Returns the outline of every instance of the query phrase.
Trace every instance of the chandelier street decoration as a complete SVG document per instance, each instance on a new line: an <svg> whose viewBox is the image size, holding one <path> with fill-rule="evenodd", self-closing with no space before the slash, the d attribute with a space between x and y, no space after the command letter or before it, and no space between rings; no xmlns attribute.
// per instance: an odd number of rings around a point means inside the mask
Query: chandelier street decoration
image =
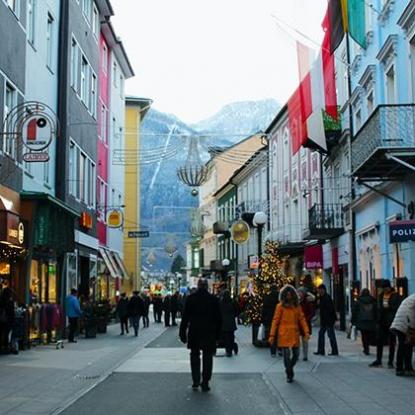
<svg viewBox="0 0 415 415"><path fill-rule="evenodd" d="M168 235L166 243L164 248L166 253L171 257L175 256L174 255L177 251L177 244L175 243L174 236L172 235Z"/></svg>
<svg viewBox="0 0 415 415"><path fill-rule="evenodd" d="M190 137L189 148L186 163L177 169L177 175L180 181L189 187L193 188L191 194L194 196L198 196L198 190L196 189L206 182L209 176L209 167L205 164L202 163L198 146L198 141L197 137Z"/></svg>

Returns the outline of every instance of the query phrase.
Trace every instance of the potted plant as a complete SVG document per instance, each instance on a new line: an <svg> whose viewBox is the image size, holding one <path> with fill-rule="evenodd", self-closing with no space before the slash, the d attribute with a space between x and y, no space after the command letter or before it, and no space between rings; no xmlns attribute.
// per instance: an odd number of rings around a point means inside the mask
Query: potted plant
<svg viewBox="0 0 415 415"><path fill-rule="evenodd" d="M95 338L98 330L98 320L94 311L94 306L93 308L92 304L88 303L89 304L86 304L83 310L83 322L85 333L85 337L88 338Z"/></svg>
<svg viewBox="0 0 415 415"><path fill-rule="evenodd" d="M94 309L97 321L97 329L98 333L106 333L107 331L107 327L111 310L111 306L108 300L102 300L95 305Z"/></svg>

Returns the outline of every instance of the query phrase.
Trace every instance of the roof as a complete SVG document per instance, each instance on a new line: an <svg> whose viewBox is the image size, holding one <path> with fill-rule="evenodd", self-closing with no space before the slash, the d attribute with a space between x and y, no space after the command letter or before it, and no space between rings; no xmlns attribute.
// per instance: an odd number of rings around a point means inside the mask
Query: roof
<svg viewBox="0 0 415 415"><path fill-rule="evenodd" d="M134 71L131 64L123 44L120 38L116 34L113 26L109 19L108 19L102 23L101 30L104 36L109 47L114 53L126 79L130 78L134 76Z"/></svg>
<svg viewBox="0 0 415 415"><path fill-rule="evenodd" d="M96 0L96 3L99 10L101 14L102 15L106 17L115 15L114 14L114 10L110 1L111 0Z"/></svg>
<svg viewBox="0 0 415 415"><path fill-rule="evenodd" d="M153 100L148 98L144 98L135 96L126 96L125 101L127 106L136 106L140 108L141 110L141 116L143 119L147 112L150 108L153 102Z"/></svg>
<svg viewBox="0 0 415 415"><path fill-rule="evenodd" d="M270 124L266 129L265 132L266 134L270 134L275 126L282 117L285 116L285 115L288 110L288 104L286 103L280 110Z"/></svg>

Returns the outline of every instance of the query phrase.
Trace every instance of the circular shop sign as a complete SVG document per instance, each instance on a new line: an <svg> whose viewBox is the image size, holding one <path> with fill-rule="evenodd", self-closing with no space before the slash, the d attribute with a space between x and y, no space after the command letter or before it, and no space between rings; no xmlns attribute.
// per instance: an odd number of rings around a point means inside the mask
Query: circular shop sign
<svg viewBox="0 0 415 415"><path fill-rule="evenodd" d="M110 210L107 214L107 226L111 228L118 228L122 226L123 224L123 215L122 211L118 210Z"/></svg>
<svg viewBox="0 0 415 415"><path fill-rule="evenodd" d="M239 220L234 223L233 224L231 228L231 236L234 242L238 244L242 244L246 243L249 239L250 235L250 230L249 226L246 222L242 220Z"/></svg>
<svg viewBox="0 0 415 415"><path fill-rule="evenodd" d="M37 152L44 150L50 145L53 138L54 132L54 126L52 122L47 113L40 113L36 114L31 114L25 118L22 124L22 139L23 145L27 148L32 151Z"/></svg>

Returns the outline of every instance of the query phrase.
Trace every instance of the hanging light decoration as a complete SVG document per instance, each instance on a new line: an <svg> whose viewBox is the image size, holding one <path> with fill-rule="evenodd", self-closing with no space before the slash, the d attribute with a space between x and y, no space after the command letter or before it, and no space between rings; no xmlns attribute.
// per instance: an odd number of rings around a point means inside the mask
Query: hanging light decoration
<svg viewBox="0 0 415 415"><path fill-rule="evenodd" d="M191 194L197 197L198 193L197 187L199 187L208 180L209 172L209 167L202 163L200 156L198 145L198 141L197 137L192 136L190 137L189 148L187 158L185 164L177 169L177 175L180 181L181 181L188 186L193 188Z"/></svg>
<svg viewBox="0 0 415 415"><path fill-rule="evenodd" d="M155 264L157 259L155 253L153 249L151 249L148 254L146 260L148 264L153 265Z"/></svg>
<svg viewBox="0 0 415 415"><path fill-rule="evenodd" d="M203 219L201 214L200 209L196 208L190 211L190 228L191 236L195 238L202 238L204 234L205 230L205 226L203 224Z"/></svg>
<svg viewBox="0 0 415 415"><path fill-rule="evenodd" d="M175 242L174 237L173 235L168 235L166 243L164 248L166 253L171 257L177 252L177 246Z"/></svg>

